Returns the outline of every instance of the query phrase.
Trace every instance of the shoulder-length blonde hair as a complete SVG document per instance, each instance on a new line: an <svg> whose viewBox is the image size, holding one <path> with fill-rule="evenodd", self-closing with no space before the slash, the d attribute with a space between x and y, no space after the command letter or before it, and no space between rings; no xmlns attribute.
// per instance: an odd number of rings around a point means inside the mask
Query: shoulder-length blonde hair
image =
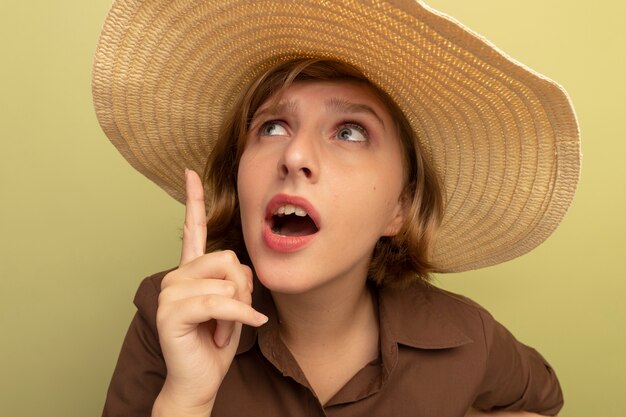
<svg viewBox="0 0 626 417"><path fill-rule="evenodd" d="M234 251L242 262L252 266L243 239L237 193L237 179L238 165L243 152L250 122L257 109L269 98L282 89L297 81L319 81L342 80L360 83L368 86L386 106L395 122L403 150L405 179L402 196L407 214L405 222L396 236L380 238L373 252L369 270L369 278L379 285L402 286L417 280L429 281L430 273L437 268L429 260L436 231L439 225L442 213L442 197L436 174L424 157L415 133L402 111L388 95L374 85L356 68L341 62L319 59L299 59L277 65L266 72L241 93L234 106L225 118L216 144L208 159L203 177L209 191L207 222L207 251L230 249Z"/></svg>

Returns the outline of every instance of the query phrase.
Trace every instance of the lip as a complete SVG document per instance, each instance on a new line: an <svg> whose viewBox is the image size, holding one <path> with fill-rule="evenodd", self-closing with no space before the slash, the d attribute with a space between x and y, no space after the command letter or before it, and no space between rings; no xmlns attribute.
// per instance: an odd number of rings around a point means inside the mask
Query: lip
<svg viewBox="0 0 626 417"><path fill-rule="evenodd" d="M271 199L266 208L264 225L263 230L263 238L267 246L271 249L280 252L288 253L297 251L307 246L316 236L317 232L310 235L300 236L283 236L273 233L271 229L271 218L278 207L288 204L298 206L303 208L319 230L320 228L320 216L314 207L309 201L302 197L283 194L277 194Z"/></svg>

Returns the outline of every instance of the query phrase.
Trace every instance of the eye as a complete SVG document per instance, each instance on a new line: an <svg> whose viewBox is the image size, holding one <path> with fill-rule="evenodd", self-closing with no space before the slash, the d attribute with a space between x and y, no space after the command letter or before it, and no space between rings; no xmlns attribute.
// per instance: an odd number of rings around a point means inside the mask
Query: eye
<svg viewBox="0 0 626 417"><path fill-rule="evenodd" d="M365 128L358 124L352 123L347 123L340 127L336 134L337 139L344 141L357 142L367 142L368 138L367 132Z"/></svg>
<svg viewBox="0 0 626 417"><path fill-rule="evenodd" d="M263 123L259 129L259 134L262 136L282 136L287 135L287 131L285 127L281 123L277 121L268 121Z"/></svg>

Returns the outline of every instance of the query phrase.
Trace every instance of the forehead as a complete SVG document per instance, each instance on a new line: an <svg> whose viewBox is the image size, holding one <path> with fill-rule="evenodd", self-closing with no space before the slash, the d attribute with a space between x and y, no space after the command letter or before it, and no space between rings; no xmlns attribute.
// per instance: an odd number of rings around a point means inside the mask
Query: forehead
<svg viewBox="0 0 626 417"><path fill-rule="evenodd" d="M364 82L353 80L297 80L291 84L280 89L268 98L260 105L258 110L292 110L300 104L318 103L323 104L331 110L341 110L342 104L363 105L373 109L383 117L391 118L389 110L374 87Z"/></svg>

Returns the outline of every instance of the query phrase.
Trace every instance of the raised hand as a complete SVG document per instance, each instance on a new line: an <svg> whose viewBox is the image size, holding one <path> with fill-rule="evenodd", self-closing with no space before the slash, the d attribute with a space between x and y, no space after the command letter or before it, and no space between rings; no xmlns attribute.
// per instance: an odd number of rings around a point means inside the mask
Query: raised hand
<svg viewBox="0 0 626 417"><path fill-rule="evenodd" d="M153 408L152 416L169 415L184 416L209 415L218 389L234 357L240 336L242 323L258 327L267 321L267 317L251 308L252 273L249 267L240 264L233 251L224 251L205 254L206 242L206 215L202 182L195 171L186 170L186 206L181 258L179 268L167 274L163 279L157 314L157 324L160 342L167 367L166 381Z"/></svg>

